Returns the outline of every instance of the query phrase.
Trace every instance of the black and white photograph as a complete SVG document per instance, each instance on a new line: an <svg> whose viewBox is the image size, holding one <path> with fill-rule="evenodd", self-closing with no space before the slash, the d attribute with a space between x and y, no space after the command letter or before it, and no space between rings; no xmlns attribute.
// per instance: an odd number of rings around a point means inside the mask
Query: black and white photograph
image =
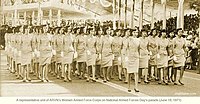
<svg viewBox="0 0 200 104"><path fill-rule="evenodd" d="M166 101L170 103L183 103L187 97L196 98L197 102L200 96L200 0L0 0L0 66L0 97L7 98L15 97L14 102L19 104L28 102L41 101L42 97L52 98L45 101L67 102L72 101L77 103L93 101L98 103L105 101L120 104L123 102L132 103L152 102L157 103ZM163 99L147 99L156 97L163 97ZM37 96L38 99L30 99ZM29 99L22 99L30 96Z"/></svg>

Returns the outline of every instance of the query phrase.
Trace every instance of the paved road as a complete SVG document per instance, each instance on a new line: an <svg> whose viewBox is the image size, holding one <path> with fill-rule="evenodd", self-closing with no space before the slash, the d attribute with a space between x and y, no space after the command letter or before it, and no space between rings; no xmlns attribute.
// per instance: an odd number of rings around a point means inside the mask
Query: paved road
<svg viewBox="0 0 200 104"><path fill-rule="evenodd" d="M3 51L1 51L1 67L0 71L1 77L1 87L0 85L1 91L1 96L8 97L14 97L21 96L25 97L42 96L47 97L54 96L52 97L77 96L126 96L128 97L132 96L136 97L137 96L200 96L200 75L195 73L189 72L185 72L183 81L185 85L183 85L185 86L169 84L171 85L158 85L157 82L152 82L148 85L143 83L139 84L140 93L136 93L133 91L129 93L128 91L127 93L127 87L128 85L123 83L123 82L118 81L117 78L107 83L103 83L101 79L100 79L95 83L91 82L87 82L84 80L76 79L78 78L73 78L73 82L64 82L52 76L49 77L50 81L50 82L46 83L42 83L38 80L33 78L32 82L26 83L24 83L20 80L15 80L16 76L15 75L10 73L6 68L7 68L6 64L6 56L5 56ZM132 84L131 88L132 86L133 88L133 82Z"/></svg>

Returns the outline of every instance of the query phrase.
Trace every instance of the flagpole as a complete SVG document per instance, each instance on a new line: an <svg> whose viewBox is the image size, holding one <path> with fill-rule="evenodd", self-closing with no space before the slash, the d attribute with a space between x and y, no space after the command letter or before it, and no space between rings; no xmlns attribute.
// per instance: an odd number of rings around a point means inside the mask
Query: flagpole
<svg viewBox="0 0 200 104"><path fill-rule="evenodd" d="M139 24L139 30L141 30L143 26L143 5L144 7L143 3L144 5L144 0L140 0L140 6L141 10L140 11Z"/></svg>

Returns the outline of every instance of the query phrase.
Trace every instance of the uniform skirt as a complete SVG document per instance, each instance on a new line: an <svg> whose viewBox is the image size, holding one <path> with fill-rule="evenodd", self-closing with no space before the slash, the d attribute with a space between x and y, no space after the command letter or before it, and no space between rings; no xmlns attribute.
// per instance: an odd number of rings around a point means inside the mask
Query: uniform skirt
<svg viewBox="0 0 200 104"><path fill-rule="evenodd" d="M61 53L61 52L62 51L58 50L56 52L56 63L62 63L63 56L62 58Z"/></svg>
<svg viewBox="0 0 200 104"><path fill-rule="evenodd" d="M45 50L46 51L42 51L41 50L40 55L39 61L40 65L50 64L51 62L51 55L52 55L51 51Z"/></svg>
<svg viewBox="0 0 200 104"><path fill-rule="evenodd" d="M134 72L138 73L139 67L139 55L131 54L129 54L128 57L128 64L127 73L136 73Z"/></svg>
<svg viewBox="0 0 200 104"><path fill-rule="evenodd" d="M147 55L141 55L139 59L139 68L148 68L149 56Z"/></svg>
<svg viewBox="0 0 200 104"><path fill-rule="evenodd" d="M176 59L174 61L174 66L175 68L183 66L185 66L185 62L186 60L184 55L175 55Z"/></svg>
<svg viewBox="0 0 200 104"><path fill-rule="evenodd" d="M101 58L102 58L100 54L97 54L96 63L96 65L101 65Z"/></svg>
<svg viewBox="0 0 200 104"><path fill-rule="evenodd" d="M63 62L61 63L66 64L71 64L73 62L73 58L74 52L73 51L71 52L64 52Z"/></svg>
<svg viewBox="0 0 200 104"><path fill-rule="evenodd" d="M18 51L18 54L16 56L16 62L17 64L21 63L21 56L19 52L21 51Z"/></svg>
<svg viewBox="0 0 200 104"><path fill-rule="evenodd" d="M158 63L157 67L160 68L167 67L168 65L168 55L166 54L160 54L160 58L158 58L158 62L157 65Z"/></svg>
<svg viewBox="0 0 200 104"><path fill-rule="evenodd" d="M121 65L121 57L120 53L114 53L114 56L113 65ZM120 58L120 59L119 60L119 58Z"/></svg>
<svg viewBox="0 0 200 104"><path fill-rule="evenodd" d="M107 67L112 66L113 62L113 54L111 53L102 53L102 67Z"/></svg>
<svg viewBox="0 0 200 104"><path fill-rule="evenodd" d="M173 56L169 56L168 61L168 67L172 67L174 64Z"/></svg>
<svg viewBox="0 0 200 104"><path fill-rule="evenodd" d="M81 51L77 51L78 57L77 55L76 61L79 62L86 62L87 60L87 54L85 50Z"/></svg>
<svg viewBox="0 0 200 104"><path fill-rule="evenodd" d="M93 54L87 55L87 64L88 66L95 65L96 65L97 54L95 53L91 53Z"/></svg>
<svg viewBox="0 0 200 104"><path fill-rule="evenodd" d="M157 65L157 55L156 54L152 54L150 57L149 61L149 65Z"/></svg>
<svg viewBox="0 0 200 104"><path fill-rule="evenodd" d="M21 65L26 65L31 64L32 56L32 52L30 51L22 51L21 56Z"/></svg>
<svg viewBox="0 0 200 104"><path fill-rule="evenodd" d="M128 63L125 59L126 56L127 58L127 55L123 54L122 55L122 61L121 59L122 63L122 68L128 68Z"/></svg>

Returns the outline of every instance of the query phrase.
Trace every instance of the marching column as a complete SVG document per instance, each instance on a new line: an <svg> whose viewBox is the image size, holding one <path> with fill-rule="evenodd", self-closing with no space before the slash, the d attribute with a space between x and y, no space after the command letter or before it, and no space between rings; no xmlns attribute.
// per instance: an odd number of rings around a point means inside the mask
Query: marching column
<svg viewBox="0 0 200 104"><path fill-rule="evenodd" d="M139 29L140 31L143 27L143 9L144 5L142 4L144 4L144 0L140 0L140 11L139 24Z"/></svg>
<svg viewBox="0 0 200 104"><path fill-rule="evenodd" d="M135 0L132 0L132 4L131 13L131 27L133 30L134 26L134 12L135 4Z"/></svg>
<svg viewBox="0 0 200 104"><path fill-rule="evenodd" d="M184 0L178 0L179 6L178 4L178 9L177 22L177 28L182 28L183 30L184 26L184 7L183 9Z"/></svg>

